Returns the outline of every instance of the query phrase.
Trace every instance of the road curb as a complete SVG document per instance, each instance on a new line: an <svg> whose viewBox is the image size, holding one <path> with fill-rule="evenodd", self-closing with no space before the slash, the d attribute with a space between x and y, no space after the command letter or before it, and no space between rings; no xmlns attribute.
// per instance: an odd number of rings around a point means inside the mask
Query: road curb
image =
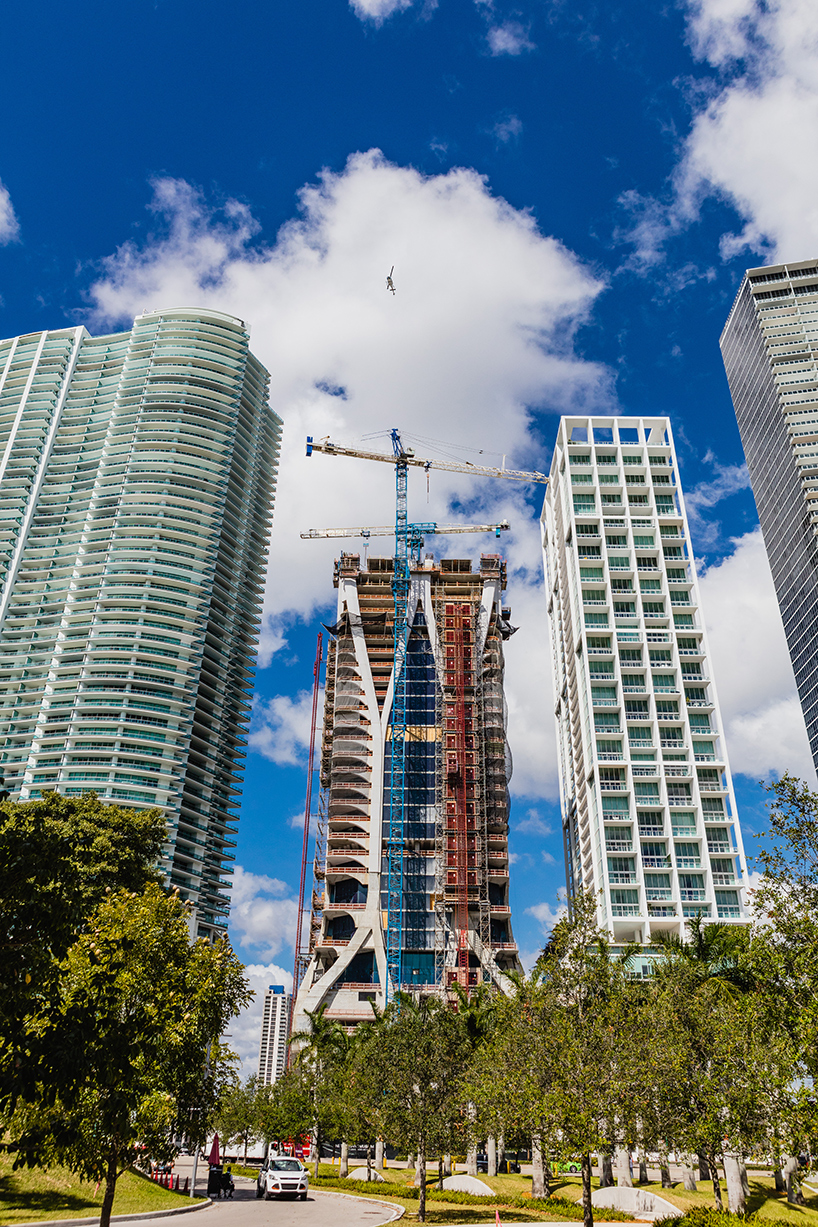
<svg viewBox="0 0 818 1227"><path fill-rule="evenodd" d="M396 1212L385 1222L394 1222L402 1218L406 1211L406 1207L398 1204L373 1197L356 1195L333 1190L327 1190L315 1188L309 1189L313 1195L318 1194L356 1200L368 1205L373 1203L390 1209ZM19 1225L19 1227L32 1227L32 1225Z"/></svg>
<svg viewBox="0 0 818 1227"><path fill-rule="evenodd" d="M189 1213L210 1207L213 1203L208 1199L196 1201L193 1205L126 1215L111 1215L110 1223L125 1223L132 1221L155 1219ZM42 1220L26 1223L15 1224L14 1227L91 1227L99 1222L99 1214L91 1217L74 1218L51 1220Z"/></svg>

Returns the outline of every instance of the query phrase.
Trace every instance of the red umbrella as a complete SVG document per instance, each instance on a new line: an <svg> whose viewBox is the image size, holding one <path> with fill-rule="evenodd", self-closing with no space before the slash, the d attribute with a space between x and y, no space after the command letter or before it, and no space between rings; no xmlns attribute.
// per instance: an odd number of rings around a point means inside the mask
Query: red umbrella
<svg viewBox="0 0 818 1227"><path fill-rule="evenodd" d="M218 1132L216 1133L213 1142L210 1153L207 1160L210 1165L220 1165L220 1144Z"/></svg>

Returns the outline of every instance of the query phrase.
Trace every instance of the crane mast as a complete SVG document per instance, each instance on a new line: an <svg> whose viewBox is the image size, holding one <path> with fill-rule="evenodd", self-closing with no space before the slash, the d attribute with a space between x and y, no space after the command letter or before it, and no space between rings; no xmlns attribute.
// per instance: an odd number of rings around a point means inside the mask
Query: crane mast
<svg viewBox="0 0 818 1227"><path fill-rule="evenodd" d="M387 875L387 920L386 929L387 999L394 995L404 981L402 976L403 866L406 801L407 685L406 659L409 639L409 603L411 584L411 560L422 550L424 534L452 531L495 531L497 536L510 525L506 522L494 525L444 528L433 524L409 524L408 519L407 494L409 466L433 469L533 483L545 484L548 478L542 473L479 466L464 463L418 458L411 449L404 448L399 430L390 431L392 455L339 446L326 439L315 442L312 436L307 436L306 455L311 456L314 452L390 463L395 466L396 495L395 554L392 587L394 603L393 660L393 699L392 703L389 784L390 791L388 829L386 845ZM467 958L468 916L465 908L465 919L459 913L455 918L458 931L458 963ZM311 531L301 537L381 534L390 531L385 529Z"/></svg>

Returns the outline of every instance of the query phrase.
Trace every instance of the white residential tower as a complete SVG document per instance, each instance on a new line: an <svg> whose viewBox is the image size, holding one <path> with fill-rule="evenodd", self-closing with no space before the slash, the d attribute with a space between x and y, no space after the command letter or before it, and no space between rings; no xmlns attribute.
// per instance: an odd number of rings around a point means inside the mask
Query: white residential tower
<svg viewBox="0 0 818 1227"><path fill-rule="evenodd" d="M696 915L741 924L745 918L746 863L702 615L695 567L670 426L667 419L563 417L560 423L542 520L560 763L560 781L568 893L591 890L599 899L599 921L617 941L649 943L656 930L684 933L686 920Z"/></svg>

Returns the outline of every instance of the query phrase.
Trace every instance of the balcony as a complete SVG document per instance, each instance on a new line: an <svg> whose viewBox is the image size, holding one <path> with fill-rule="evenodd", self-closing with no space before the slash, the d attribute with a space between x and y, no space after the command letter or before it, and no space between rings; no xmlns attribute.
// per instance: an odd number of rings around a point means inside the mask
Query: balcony
<svg viewBox="0 0 818 1227"><path fill-rule="evenodd" d="M670 888L646 888L646 897L649 902L672 902L672 893Z"/></svg>
<svg viewBox="0 0 818 1227"><path fill-rule="evenodd" d="M631 905L613 904L611 908L612 916L616 918L631 917L637 917L641 915L641 910L639 905Z"/></svg>
<svg viewBox="0 0 818 1227"><path fill-rule="evenodd" d="M722 793L726 791L726 787L724 784L715 782L705 782L699 781L699 788L701 792Z"/></svg>
<svg viewBox="0 0 818 1227"><path fill-rule="evenodd" d="M684 742L681 740L661 738L660 743L661 749L677 750L682 751L685 749Z"/></svg>
<svg viewBox="0 0 818 1227"><path fill-rule="evenodd" d="M592 705L594 708L603 707L619 707L619 699L603 699L593 696L592 697Z"/></svg>
<svg viewBox="0 0 818 1227"><path fill-rule="evenodd" d="M704 902L706 898L706 892L702 889L688 889L680 889L680 895L683 902Z"/></svg>
<svg viewBox="0 0 818 1227"><path fill-rule="evenodd" d="M636 885L637 881L635 873L613 872L608 874L609 882L613 885Z"/></svg>
<svg viewBox="0 0 818 1227"><path fill-rule="evenodd" d="M639 833L640 837L664 837L664 825L639 825Z"/></svg>
<svg viewBox="0 0 818 1227"><path fill-rule="evenodd" d="M701 869L701 859L698 857L676 857L676 864L678 869Z"/></svg>
<svg viewBox="0 0 818 1227"><path fill-rule="evenodd" d="M588 655L612 655L613 651L613 647L606 648L592 647L586 649Z"/></svg>
<svg viewBox="0 0 818 1227"><path fill-rule="evenodd" d="M597 756L598 761L603 762L607 761L614 762L620 762L624 761L624 757L622 753L598 753Z"/></svg>
<svg viewBox="0 0 818 1227"><path fill-rule="evenodd" d="M734 873L713 873L712 876L714 885L719 886L733 886L737 884L737 881Z"/></svg>
<svg viewBox="0 0 818 1227"><path fill-rule="evenodd" d="M647 694L647 690L644 684L640 685L623 685L622 689L624 693L635 694Z"/></svg>
<svg viewBox="0 0 818 1227"><path fill-rule="evenodd" d="M696 762L716 762L717 758L715 754L695 754L694 757Z"/></svg>
<svg viewBox="0 0 818 1227"><path fill-rule="evenodd" d="M670 867L670 858L666 856L655 857L642 855L642 867L649 868L665 869Z"/></svg>
<svg viewBox="0 0 818 1227"><path fill-rule="evenodd" d="M627 791L627 785L621 781L616 781L600 780L600 790L607 792Z"/></svg>
<svg viewBox="0 0 818 1227"><path fill-rule="evenodd" d="M653 904L648 904L648 914L651 919L656 918L676 917L676 910L674 905L666 906L660 906Z"/></svg>
<svg viewBox="0 0 818 1227"><path fill-rule="evenodd" d="M739 919L741 914L739 906L731 906L719 905L717 910L719 919Z"/></svg>
<svg viewBox="0 0 818 1227"><path fill-rule="evenodd" d="M646 740L630 739L629 744L630 748L648 749L654 749L652 741Z"/></svg>
<svg viewBox="0 0 818 1227"><path fill-rule="evenodd" d="M632 772L633 776L656 776L658 773L658 764L654 764L649 766L632 766Z"/></svg>
<svg viewBox="0 0 818 1227"><path fill-rule="evenodd" d="M695 699L687 698L686 702L687 708L708 708L712 709L714 705L711 700L705 699Z"/></svg>
<svg viewBox="0 0 818 1227"><path fill-rule="evenodd" d="M690 769L687 765L681 766L672 766L665 764L664 767L664 773L666 777L690 777ZM688 797L685 803L690 803L690 798Z"/></svg>
<svg viewBox="0 0 818 1227"><path fill-rule="evenodd" d="M632 842L630 840L623 842L606 842L605 848L607 853L612 854L616 854L629 853L633 851L633 847Z"/></svg>

